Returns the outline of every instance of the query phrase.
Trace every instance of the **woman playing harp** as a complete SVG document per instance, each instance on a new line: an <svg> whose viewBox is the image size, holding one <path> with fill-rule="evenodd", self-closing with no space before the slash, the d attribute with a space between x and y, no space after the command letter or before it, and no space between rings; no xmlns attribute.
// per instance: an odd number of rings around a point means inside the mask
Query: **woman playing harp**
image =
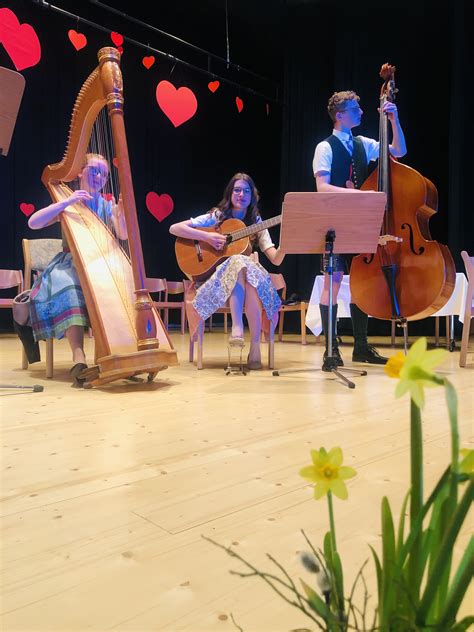
<svg viewBox="0 0 474 632"><path fill-rule="evenodd" d="M73 379L80 384L84 381L97 385L147 372L150 380L160 370L177 363L175 351L145 287L146 282L123 117L123 94L118 51L112 47L99 50L99 66L86 81L77 98L73 113L67 150L61 162L46 167L41 178L52 195L54 203L30 217L31 228L40 228L60 218L63 237L70 252L58 256L65 265L75 287L79 289L63 295L71 299L72 321L66 311L59 306L58 330L45 328L45 334L56 335L66 333L73 350ZM81 337L83 327L88 324L87 314L94 331L95 347L95 366L86 369ZM38 309L38 335L46 320ZM53 261L50 272L57 275L59 261ZM33 295L33 304L41 297L39 288ZM54 286L48 298L55 304Z"/></svg>

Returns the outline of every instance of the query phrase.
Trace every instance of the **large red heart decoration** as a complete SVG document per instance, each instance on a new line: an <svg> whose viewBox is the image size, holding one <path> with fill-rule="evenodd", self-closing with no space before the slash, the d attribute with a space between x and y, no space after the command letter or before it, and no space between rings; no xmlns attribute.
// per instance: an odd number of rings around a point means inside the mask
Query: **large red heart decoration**
<svg viewBox="0 0 474 632"><path fill-rule="evenodd" d="M208 88L213 94L219 88L220 84L221 83L217 80L213 81L208 83Z"/></svg>
<svg viewBox="0 0 474 632"><path fill-rule="evenodd" d="M41 46L37 35L34 29L31 25L25 23L20 25L16 15L9 8L0 8L0 42L2 43L18 71L34 66L40 61L41 55Z"/></svg>
<svg viewBox="0 0 474 632"><path fill-rule="evenodd" d="M115 32L111 32L110 36L113 43L118 47L122 45L124 40L123 36L119 33Z"/></svg>
<svg viewBox="0 0 474 632"><path fill-rule="evenodd" d="M243 100L239 97L237 96L235 100L236 106L239 113L241 113L243 109L244 105Z"/></svg>
<svg viewBox="0 0 474 632"><path fill-rule="evenodd" d="M20 205L20 209L23 214L27 217L29 217L35 210L35 205L23 202Z"/></svg>
<svg viewBox="0 0 474 632"><path fill-rule="evenodd" d="M152 191L146 195L146 206L149 211L159 222L163 221L166 217L172 213L174 206L174 202L170 195L166 194L167 193L160 195Z"/></svg>
<svg viewBox="0 0 474 632"><path fill-rule="evenodd" d="M75 49L78 51L85 47L87 44L87 39L85 35L81 33L76 32L76 31L72 29L68 31L68 36Z"/></svg>
<svg viewBox="0 0 474 632"><path fill-rule="evenodd" d="M167 116L176 128L194 116L197 110L197 99L193 92L188 87L183 87L176 89L174 85L167 81L162 81L157 84L156 93L157 103L166 116Z"/></svg>
<svg viewBox="0 0 474 632"><path fill-rule="evenodd" d="M147 56L143 57L142 62L146 69L150 69L152 67L155 62L155 57L151 55L149 56Z"/></svg>

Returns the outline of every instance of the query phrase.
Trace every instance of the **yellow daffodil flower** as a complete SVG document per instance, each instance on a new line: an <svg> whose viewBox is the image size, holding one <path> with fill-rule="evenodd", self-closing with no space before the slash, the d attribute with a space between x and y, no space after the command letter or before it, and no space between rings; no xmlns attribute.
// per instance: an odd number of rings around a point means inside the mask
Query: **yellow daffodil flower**
<svg viewBox="0 0 474 632"><path fill-rule="evenodd" d="M406 356L401 352L399 352L389 359L385 367L385 371L389 377L398 378L400 379L395 391L395 395L398 399L409 390L411 398L418 407L422 409L424 405L424 387L433 387L443 384L443 380L433 373L432 369L443 361L447 355L447 351L442 349L438 349L427 351L427 342L424 336L415 342L411 347Z"/></svg>
<svg viewBox="0 0 474 632"><path fill-rule="evenodd" d="M343 454L341 448L335 447L328 452L323 448L316 450L311 450L311 454L313 465L302 468L298 474L306 480L315 483L314 492L314 498L319 499L325 495L330 491L336 496L342 499L346 499L348 495L347 489L344 480L354 477L357 473L352 467L342 466L343 458Z"/></svg>
<svg viewBox="0 0 474 632"><path fill-rule="evenodd" d="M474 474L474 449L460 449L460 453L459 472L465 474L470 475Z"/></svg>

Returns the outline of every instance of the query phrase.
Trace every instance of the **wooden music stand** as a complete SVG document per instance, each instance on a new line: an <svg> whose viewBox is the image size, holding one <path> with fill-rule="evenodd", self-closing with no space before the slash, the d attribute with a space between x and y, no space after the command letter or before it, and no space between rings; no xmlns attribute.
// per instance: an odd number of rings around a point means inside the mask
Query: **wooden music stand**
<svg viewBox="0 0 474 632"><path fill-rule="evenodd" d="M25 78L20 74L0 66L0 155L7 155L16 121L25 85Z"/></svg>
<svg viewBox="0 0 474 632"><path fill-rule="evenodd" d="M334 374L350 388L355 388L355 384L346 378L337 367L332 347L332 331L333 285L332 277L333 261L333 254L366 253L376 252L386 205L386 194L382 192L335 193L291 192L285 195L283 203L280 242L280 249L287 254L307 254L326 253L329 258L328 271L330 278L328 332L327 331L328 349L326 364L330 367L330 373ZM343 371L360 375L367 375L366 371L343 368ZM274 371L273 376L279 376L282 372Z"/></svg>

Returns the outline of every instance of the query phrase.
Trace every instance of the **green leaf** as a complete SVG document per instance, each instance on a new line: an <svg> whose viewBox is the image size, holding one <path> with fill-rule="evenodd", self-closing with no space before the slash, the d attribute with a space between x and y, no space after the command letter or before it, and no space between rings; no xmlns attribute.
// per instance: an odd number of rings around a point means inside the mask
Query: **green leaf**
<svg viewBox="0 0 474 632"><path fill-rule="evenodd" d="M433 565L431 574L427 581L426 585L417 615L417 623L424 626L436 594L439 579L443 572L446 563L450 558L454 544L472 502L474 491L474 481L471 481L468 486L454 514L451 518L447 532L445 534L440 547L437 553L435 562Z"/></svg>
<svg viewBox="0 0 474 632"><path fill-rule="evenodd" d="M398 528L397 543L396 547L397 551L397 558L401 551L404 540L405 522L405 518L407 511L407 507L410 496L410 489L405 496L402 505L400 512L399 524Z"/></svg>
<svg viewBox="0 0 474 632"><path fill-rule="evenodd" d="M323 618L326 624L332 616L333 616L329 610L328 606L326 604L319 596L304 580L300 579L302 585L308 599L311 607L317 614Z"/></svg>
<svg viewBox="0 0 474 632"><path fill-rule="evenodd" d="M384 617L390 616L392 609L396 593L396 587L393 582L393 578L395 567L395 536L394 525L391 511L389 501L386 496L382 500L382 596ZM385 618L384 623L389 620Z"/></svg>
<svg viewBox="0 0 474 632"><path fill-rule="evenodd" d="M474 626L474 616L467 616L459 622L454 625L449 631L450 632L466 632L473 624Z"/></svg>
<svg viewBox="0 0 474 632"><path fill-rule="evenodd" d="M474 573L474 539L472 536L464 553L452 582L447 599L444 603L444 610L440 618L440 625L447 625L450 621L454 621L465 594L469 586L472 577Z"/></svg>

